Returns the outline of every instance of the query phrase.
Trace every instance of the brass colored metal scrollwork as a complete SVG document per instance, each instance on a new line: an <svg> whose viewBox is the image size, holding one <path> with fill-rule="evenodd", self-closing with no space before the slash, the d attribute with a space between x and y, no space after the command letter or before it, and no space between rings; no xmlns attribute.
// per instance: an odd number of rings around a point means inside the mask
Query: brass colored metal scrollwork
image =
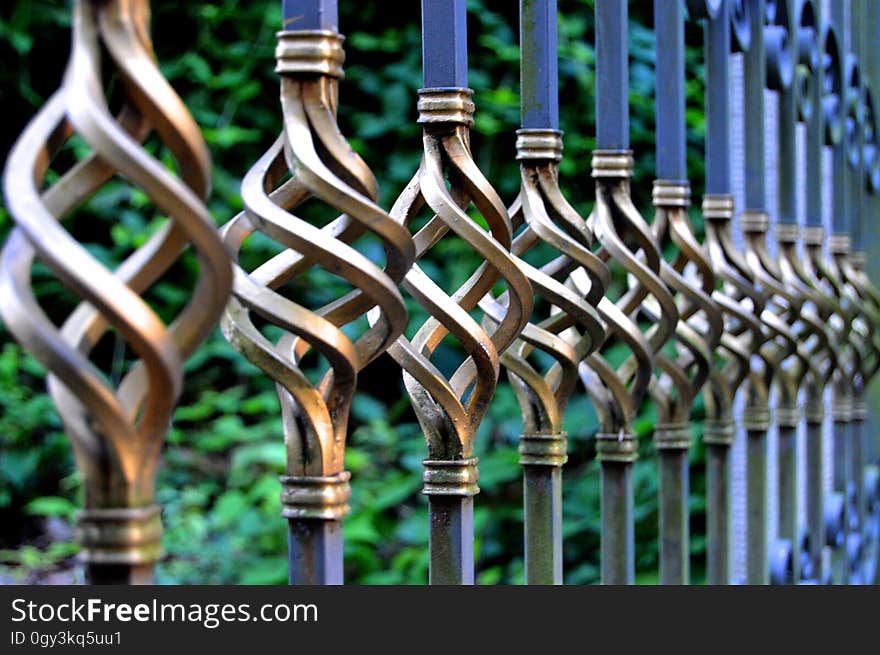
<svg viewBox="0 0 880 655"><path fill-rule="evenodd" d="M461 544L461 529L467 530L470 521L462 515L472 512L471 497L479 492L477 462L474 456L474 435L493 398L500 372L500 356L522 332L533 310L533 289L511 252L512 227L509 215L500 198L473 161L468 137L475 109L470 88L426 88L419 91L419 122L423 128L423 154L420 167L390 212L404 226L409 227L426 205L434 215L414 235L417 260L424 259L443 238L461 238L484 260L464 285L448 294L416 263L405 277L402 287L431 315L409 339L401 337L388 351L403 369L404 383L427 442L423 491L431 502L431 584L473 582L472 544ZM449 334L461 345L467 355L448 378L430 358ZM500 280L506 284L503 309L495 307L490 316L493 325L486 331L470 314ZM488 233L464 212L472 203L488 225Z"/></svg>
<svg viewBox="0 0 880 655"><path fill-rule="evenodd" d="M520 258L540 242L550 245L559 255L539 269L523 262L519 262L537 295L550 305L548 317L539 320L534 316L515 343L501 355L501 362L507 371L523 412L525 435L538 439L542 436L561 435L564 409L578 381L578 367L581 361L602 343L604 330L596 309L608 284L608 268L588 249L593 237L585 222L564 198L558 184L558 165L562 151L561 133L554 130L518 130L517 157L521 163L521 186L519 195L509 210L514 231L526 225L512 242L511 253ZM534 349L552 356L554 362L543 375L527 360ZM582 295L564 284L570 273L581 266L588 283ZM506 294L496 301L488 299L481 304L488 317L503 316ZM574 337L569 330L574 326L580 331Z"/></svg>
<svg viewBox="0 0 880 655"><path fill-rule="evenodd" d="M144 0L75 0L73 11L72 52L62 85L24 131L9 156L4 175L4 195L15 226L3 250L0 271L0 312L12 334L49 370L48 386L71 442L84 483L85 508L77 518L87 579L101 583L140 583L152 581L152 569L160 550L161 529L160 510L154 499L155 474L166 431L182 387L182 363L211 330L226 300L232 280L229 262L204 203L210 180L210 158L197 126L156 65L149 34L149 4ZM170 220L111 272L63 227L61 222L118 173L147 196ZM172 266L188 243L193 246L201 269L190 301L167 327L141 296ZM29 284L35 260L45 264L67 289L83 300L58 328L49 320ZM129 347L136 360L114 385L89 357L105 334L116 334ZM90 147L91 153L62 172L56 182L46 185L48 171L60 149L76 134ZM139 145L153 132L172 153L181 177L175 175ZM117 77L123 109L113 117L104 92L108 72Z"/></svg>
<svg viewBox="0 0 880 655"><path fill-rule="evenodd" d="M585 357L601 345L605 335L603 325L595 309L603 296L609 280L608 268L589 248L594 238L584 220L565 199L559 187L558 164L562 156L562 132L550 129L523 129L518 131L517 157L521 164L520 193L509 210L514 232L520 230L510 246L512 254L520 258L540 244L550 246L555 256L538 267L519 261L536 294L548 307L534 309L532 318L516 341L500 357L519 402L523 417L523 433L520 437L520 461L524 468L526 556L526 579L531 584L562 584L562 558L560 469L567 460L567 444L562 422L565 408L578 382L578 367ZM486 314L485 322L494 327L504 314L507 294L496 299L488 297L480 303ZM587 288L578 290L565 282L574 269L582 270ZM546 365L528 358L536 351L549 356Z"/></svg>
<svg viewBox="0 0 880 655"><path fill-rule="evenodd" d="M606 322L606 336L601 352L590 355L580 368L582 379L595 404L600 421L597 449L601 456L632 462L637 451L632 423L650 385L655 355L671 335L678 316L672 297L659 277L660 264L659 247L652 233L632 203L629 185L633 163L630 151L594 151L592 164L597 190L596 205L588 220L588 225L601 245L598 255L605 262L616 261L635 277L636 285L614 302L607 296L599 303L599 313ZM650 294L658 301L659 320L643 334L635 320L635 314L642 300ZM602 355L615 342L624 343L631 353L622 364L613 366ZM575 270L571 279L578 287L586 289L582 272ZM645 253L645 261L640 261L636 253L639 249ZM635 250L629 248L625 239L635 244Z"/></svg>
<svg viewBox="0 0 880 655"><path fill-rule="evenodd" d="M593 176L596 180L596 203L588 223L602 247L597 253L604 262L615 260L630 276L630 287L614 302L607 296L598 304L599 313L606 322L606 338L600 351L589 356L580 368L581 376L594 402L600 421L600 431L596 442L597 456L603 467L603 498L621 502L620 506L603 505L602 579L607 585L631 582L634 571L630 543L632 539L632 515L625 505L631 490L629 465L638 457L638 442L631 424L651 383L654 358L673 333L679 315L673 299L660 277L662 259L656 239L632 203L630 192L633 159L630 150L596 150L593 155ZM652 312L655 319L643 334L636 321L638 312L646 299L656 304ZM611 347L616 343L624 344L629 353L623 362L610 361ZM582 276L576 270L572 280L577 284Z"/></svg>
<svg viewBox="0 0 880 655"><path fill-rule="evenodd" d="M241 185L245 209L223 228L223 239L232 256L237 258L247 238L258 230L286 248L249 273L236 265L233 295L222 321L223 332L235 348L276 382L283 414L287 462L286 475L281 478L283 515L291 521L291 582L311 582L313 574L325 582L341 582L341 548L327 570L313 560L323 556L311 549L306 524L331 529L337 542L338 522L348 511L349 477L343 462L349 411L359 371L385 351L405 329L407 312L397 286L415 258L411 235L375 203L379 192L373 174L351 148L336 125L338 80L343 76L343 37L331 30L279 31L276 70L281 76L282 134L246 175ZM307 299L288 297L281 288L315 266L342 278L353 290L317 309L306 306ZM321 228L293 213L313 197L341 214ZM386 254L385 270L357 249L354 242L369 231L380 239ZM300 364L311 349L330 365L317 384L312 382ZM281 338L273 344L254 323L255 316L283 330ZM370 326L353 339L341 329L372 312Z"/></svg>
<svg viewBox="0 0 880 655"><path fill-rule="evenodd" d="M714 365L713 352L719 343L723 329L723 320L720 308L711 297L715 284L715 277L706 254L693 235L687 214L690 197L689 184L682 182L655 180L654 187L655 216L651 227L662 249L673 243L679 252L672 264L661 263L660 276L674 295L679 313L679 320L675 328L676 355L661 352L656 355L657 373L649 391L657 406L658 418L654 432L654 442L659 454L661 497L660 522L661 546L660 559L661 581L666 584L686 584L689 580L689 542L687 488L688 451L692 441L690 414L693 402L707 380ZM686 280L683 275L689 263L697 270L696 275ZM654 313L649 311L648 318L655 318Z"/></svg>
<svg viewBox="0 0 880 655"><path fill-rule="evenodd" d="M731 224L735 209L733 196L724 194L708 194L703 199L702 210L706 223L706 245L714 272L722 287L713 291L713 298L722 310L725 324L720 341L720 351L727 361L723 368L715 368L711 374L706 396L707 408L707 419L704 431L704 442L731 446L734 438L733 413L733 401L736 393L745 381L750 379L750 361L752 353L757 352L766 340L759 318L764 305L754 288L751 274L733 239ZM758 391L767 389L753 378L753 383L759 383Z"/></svg>
<svg viewBox="0 0 880 655"><path fill-rule="evenodd" d="M693 234L686 212L690 196L689 184L657 180L654 187L655 218L652 227L659 244L674 243L679 252L674 262L661 267L661 278L676 295L680 319L676 326L675 337L683 351L677 360L661 352L656 358L661 373L652 386L652 394L658 406L658 420L654 437L658 447L685 448L690 444L688 421L691 407L696 396L707 380L713 365L712 352L719 343L723 329L723 319L720 309L711 297L715 284L715 276L706 253ZM693 279L685 280L683 275L687 264L693 264L698 272L699 287Z"/></svg>

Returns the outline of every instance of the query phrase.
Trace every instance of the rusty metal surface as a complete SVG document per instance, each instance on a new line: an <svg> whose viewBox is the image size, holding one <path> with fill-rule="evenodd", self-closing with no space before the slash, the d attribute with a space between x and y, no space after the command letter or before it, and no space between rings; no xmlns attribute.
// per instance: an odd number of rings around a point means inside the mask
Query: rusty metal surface
<svg viewBox="0 0 880 655"><path fill-rule="evenodd" d="M229 263L204 203L210 180L210 158L197 126L157 68L149 35L149 3L143 0L75 1L73 9L72 52L62 85L25 129L9 156L4 176L4 194L15 228L4 246L0 271L0 311L10 331L49 371L48 386L71 442L84 483L85 507L77 521L88 578L95 582L149 582L160 549L161 521L154 499L154 478L166 431L182 385L182 362L210 332L225 302L232 281ZM117 174L142 191L169 221L113 271L106 269L64 227L62 221ZM171 324L166 326L141 296L168 270L188 244L194 247L200 266L198 282L188 303ZM42 262L81 302L58 329L49 320L29 284L34 261ZM117 384L113 385L88 357L101 338L111 332L122 338L137 360ZM74 134L89 144L91 154L64 171L56 182L44 187L51 160ZM139 145L152 132L175 155L179 178ZM121 111L114 117L107 104L104 79L116 73L123 101Z"/></svg>

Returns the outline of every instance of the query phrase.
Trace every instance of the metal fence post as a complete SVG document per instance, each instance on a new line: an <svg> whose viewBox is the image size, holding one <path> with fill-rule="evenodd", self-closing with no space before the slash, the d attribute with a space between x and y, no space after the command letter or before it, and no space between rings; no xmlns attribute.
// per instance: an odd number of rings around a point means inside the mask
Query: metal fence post
<svg viewBox="0 0 880 655"><path fill-rule="evenodd" d="M857 322L853 325L859 339L859 349L852 388L851 440L849 446L850 478L846 487L850 514L848 524L850 531L847 542L850 582L863 583L863 574L872 572L864 567L866 558L873 560L873 554L867 554L871 546L866 524L867 514L865 479L867 460L866 443L863 427L867 411L865 388L880 367L880 354L877 344L880 308L876 291L860 271L863 266L863 217L866 211L866 193L871 184L872 151L868 141L874 138L868 121L874 121L869 82L870 61L863 43L863 26L868 17L861 0L850 0L847 28L851 52L846 82L847 87L845 144L850 172L849 196L851 251L837 257L840 273L856 298Z"/></svg>
<svg viewBox="0 0 880 655"><path fill-rule="evenodd" d="M805 225L801 231L806 260L799 260L793 245L787 244L784 249L792 270L813 294L812 299L822 323L829 327L829 340L823 358L820 343L812 350L813 356L821 360L821 372L807 377L805 390L806 450L806 511L807 535L806 571L802 571L802 576L821 583L825 577L823 551L826 546L823 449L824 393L837 366L840 335L831 317L843 311L835 299L822 290L810 253L814 250L820 254L824 237L822 225L822 201L824 190L822 180L821 161L827 121L834 121L833 115L827 115L833 101L826 92L825 67L825 52L822 38L822 22L819 8L806 0L800 7L797 37L799 58L794 85L799 117L805 124L805 181L797 183L805 189Z"/></svg>
<svg viewBox="0 0 880 655"><path fill-rule="evenodd" d="M851 267L860 296L872 305L875 311L880 307L880 294L865 272L868 260L866 249L872 242L872 218L877 212L877 197L880 190L880 150L878 146L877 106L874 93L880 74L880 50L873 41L880 18L880 12L876 3L862 2L862 16L857 18L855 27L862 30L861 38L864 72L863 158L864 166L864 195L859 220L859 242L851 256ZM876 375L880 360L877 341L879 336L877 325L868 325L873 337L874 364L866 370L859 393L857 418L865 467L862 490L863 528L865 559L863 569L865 583L876 583L880 553L880 471L877 460L877 438L871 432L872 423L867 403L867 388Z"/></svg>
<svg viewBox="0 0 880 655"><path fill-rule="evenodd" d="M583 218L566 202L559 188L558 165L562 155L562 133L558 130L557 9L555 0L522 0L520 6L521 78L522 129L517 132L517 156L521 169L520 193L509 210L514 231L525 225L510 247L518 258L541 243L550 247L554 257L539 267L519 262L537 294L551 305L547 316L534 316L518 340L500 357L523 413L523 432L519 442L520 461L523 468L525 571L526 584L562 584L562 467L567 459L566 435L561 426L565 407L577 384L579 363L602 343L606 332L595 308L608 285L608 270L599 258L590 251L592 236ZM481 305L488 317L504 314L502 299L486 298ZM543 371L527 359L534 349L548 354L552 363ZM579 269L585 279L582 289L564 283L573 269Z"/></svg>
<svg viewBox="0 0 880 655"><path fill-rule="evenodd" d="M724 313L725 322L719 352L727 361L722 368L713 367L706 395L707 414L703 438L706 445L707 472L707 581L711 584L729 584L731 580L732 509L731 504L731 449L735 434L732 400L750 372L750 355L763 341L761 326L750 306L759 307L760 302L752 288L750 275L731 238L731 221L735 207L731 190L730 149L729 55L734 45L741 50L748 46L747 7L743 4L738 5L740 12L737 17L729 0L722 0L717 15L706 20L704 36L706 71L706 192L702 204L710 262L717 277L724 285L711 294Z"/></svg>
<svg viewBox="0 0 880 655"><path fill-rule="evenodd" d="M629 142L627 5L616 0L597 0L595 5L597 105L597 149L593 155L593 176L596 180L596 203L590 222L602 247L599 254L604 259L617 261L635 279L635 286L624 292L615 305L610 302L600 304L600 312L614 320L613 339L606 342L601 353L592 355L580 369L601 418L596 447L601 468L602 510L601 556L602 580L604 584L632 584L635 576L632 465L637 456L638 444L631 423L651 380L654 354L660 350L672 334L678 319L678 313L671 295L659 277L662 260L656 239L632 203L629 184L633 165ZM623 342L632 355L614 371L606 359L608 346L615 341ZM634 319L646 298L653 298L650 310L656 320L643 336ZM624 238L632 239L644 253L643 261L624 243Z"/></svg>
<svg viewBox="0 0 880 655"><path fill-rule="evenodd" d="M152 583L162 532L160 509L154 498L155 475L165 434L182 387L182 363L213 328L231 287L231 268L204 202L210 182L210 158L196 124L158 69L149 36L150 6L145 0L77 0L73 6L72 53L62 86L33 119L13 147L4 172L4 196L15 226L3 250L0 271L0 311L10 331L49 371L48 386L71 442L84 485L85 507L76 518L87 582L101 584ZM59 223L118 173L146 195L170 220L110 272ZM169 327L140 296L170 268L188 242L194 246L201 270L191 299ZM29 284L35 258L47 266L65 286L83 300L58 329L42 310ZM113 330L135 360L118 381L110 381L89 356L102 337ZM74 134L84 139L92 154L59 173L58 180L43 188L53 158ZM177 177L139 145L152 130L175 155L182 177ZM121 111L113 116L104 93L105 65L116 75Z"/></svg>
<svg viewBox="0 0 880 655"><path fill-rule="evenodd" d="M842 137L842 75L836 33L831 25L822 28L819 66L816 70L813 88L813 101L817 110L807 128L807 179L813 181L808 187L806 202L806 225L802 233L807 259L804 263L810 273L814 284L823 284L820 288L831 312L823 315L825 321L834 331L834 341L837 351L833 362L825 371L822 388L807 386L806 416L808 425L807 444L807 512L810 529L810 546L812 563L816 580L822 583L830 579L831 570L826 569L823 553L826 547L836 548L842 538L841 532L842 512L841 497L837 494L825 495L825 475L824 390L844 364L845 350L849 332L848 312L843 306L835 287L836 278L824 255L825 231L823 224L823 198L824 178L822 161L825 147L831 146Z"/></svg>
<svg viewBox="0 0 880 655"><path fill-rule="evenodd" d="M817 46L818 22L812 2L801 3L796 14L789 5L783 16L777 15L777 20L784 23L793 45L793 77L789 85L778 87L779 113L777 126L779 147L777 172L778 176L779 210L776 234L780 256L779 265L783 283L788 287L799 310L795 318L795 334L806 352L807 357L793 370L794 394L776 410L779 426L779 495L778 500L779 538L791 552L790 570L779 574L781 581L796 583L801 579L801 527L799 523L798 498L797 425L800 420L797 404L797 391L801 386L810 394L821 395L825 378L831 373L836 356L832 349L833 335L825 322L831 310L824 296L816 290L816 280L810 277L802 264L797 248L800 231L797 222L797 199L798 191L796 145L796 129L799 121L808 121L812 118L816 69L820 66ZM777 5L778 13L784 5Z"/></svg>
<svg viewBox="0 0 880 655"><path fill-rule="evenodd" d="M282 134L246 174L241 185L245 209L221 230L227 249L236 259L248 238L258 230L286 248L250 272L236 265L234 290L222 323L223 333L233 346L275 382L281 403L286 451L286 474L281 477L283 516L288 519L290 584L341 584L343 580L343 518L348 510L350 474L343 467L349 411L360 369L383 353L406 326L406 308L397 286L415 258L410 234L377 205L378 188L372 173L351 148L336 126L338 80L343 76L343 38L337 31L336 0L286 0L283 4L284 27L277 35L276 69L281 78ZM353 291L323 307L308 308L308 298L288 298L280 288L314 266L334 272L353 287ZM294 214L296 208L314 197L341 214L321 229ZM384 246L387 267L383 270L355 247L355 241L367 231L378 237ZM300 367L301 359L312 349L330 365L316 386ZM371 325L353 339L340 329L372 310ZM254 323L257 317L281 329L282 337L272 343Z"/></svg>
<svg viewBox="0 0 880 655"><path fill-rule="evenodd" d="M419 91L419 122L423 128L423 155L420 168L390 212L406 228L426 205L434 215L414 236L417 260L422 258L443 238L462 238L485 260L465 284L448 295L415 264L404 280L404 289L431 314L410 340L401 336L389 352L403 368L404 382L428 445L428 458L424 462L424 493L429 496L430 584L473 584L473 496L479 491L477 465L473 450L475 434L494 394L499 374L499 357L521 333L532 312L534 291L511 252L512 226L504 204L474 163L470 150L469 130L473 123L474 102L468 85L465 0L422 0L423 71L425 87ZM486 332L469 314L500 279L507 285L506 303L501 314L490 316L495 326ZM468 354L448 381L429 359L447 335L452 335ZM489 234L464 212L472 202L489 226ZM446 174L453 188L447 189Z"/></svg>
<svg viewBox="0 0 880 655"><path fill-rule="evenodd" d="M658 44L656 74L665 84L657 86L656 101L657 178L654 183L653 201L656 209L652 229L662 250L673 246L678 252L671 265L661 261L660 277L675 295L680 315L675 331L677 355L658 354L656 359L659 371L651 386L651 394L658 409L658 421L653 434L660 460L660 584L686 584L689 580L689 450L692 436L689 416L693 401L707 379L713 365L712 354L719 341L723 327L721 311L711 297L715 284L715 277L706 254L695 238L687 215L690 193L685 164L686 134L684 78L685 74L684 13L681 4L656 0L654 9L655 31ZM683 274L689 263L698 271L696 279L684 279ZM702 6L704 11L717 10L717 3ZM647 314L653 318L649 303Z"/></svg>

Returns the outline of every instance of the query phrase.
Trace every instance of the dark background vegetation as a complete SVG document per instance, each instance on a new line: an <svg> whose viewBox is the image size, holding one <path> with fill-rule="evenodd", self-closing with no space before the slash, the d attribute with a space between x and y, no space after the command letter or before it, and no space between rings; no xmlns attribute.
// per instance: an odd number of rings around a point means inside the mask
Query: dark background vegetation
<svg viewBox="0 0 880 655"><path fill-rule="evenodd" d="M278 475L284 466L281 425L274 386L228 346L218 330L187 364L186 386L169 435L158 485L166 529L160 583L284 583L286 578L285 527L280 516ZM208 203L219 226L240 210L239 183L246 170L271 143L281 127L276 75L273 71L274 34L280 23L280 1L153 3L153 35L161 67L202 127L214 161L213 191ZM71 522L80 498L80 485L59 419L44 389L44 371L0 328L0 580L64 581L75 575ZM346 462L353 475L353 509L345 524L346 578L353 583L424 583L428 577L426 504L419 492L424 443L390 357L383 357L363 373L352 416ZM346 77L341 86L339 120L343 132L375 172L381 186L381 203L388 208L418 166L420 142L414 104L421 80L419 2L340 1L340 29L346 36ZM519 108L517 2L469 0L470 83L478 106L472 142L478 164L506 201L513 200L519 183L514 144ZM69 48L70 4L59 0L19 0L0 7L0 94L4 119L0 129L2 156L61 79ZM505 380L479 434L481 492L476 501L477 567L480 584L522 582L521 484L515 444L522 424L514 397ZM559 0L560 104L567 153L560 169L565 193L584 215L591 208L590 153L594 145L594 62L591 1ZM592 459L596 417L580 388L567 414L571 456L565 471L565 582L588 583L597 581L599 530L598 469ZM162 223L143 194L118 180L108 185L65 225L110 266ZM649 3L630 3L632 141L637 164L633 193L648 217L653 151L654 42ZM655 456L650 446L652 411L647 406L638 425L644 452L636 467L637 568L640 583L657 579ZM701 193L702 149L701 28L688 25L688 77L689 165L696 198ZM702 451L698 444L692 455L692 544L695 579L702 575L704 535ZM188 258L150 294L163 316L185 301L196 266ZM33 281L49 314L60 319L75 300L39 267ZM438 275L455 281L468 249L452 243L433 264ZM5 239L12 222L0 205L0 239ZM305 291L316 294L328 282L316 273ZM253 264L269 253L257 243L248 245ZM413 322L423 318L417 307L411 307Z"/></svg>

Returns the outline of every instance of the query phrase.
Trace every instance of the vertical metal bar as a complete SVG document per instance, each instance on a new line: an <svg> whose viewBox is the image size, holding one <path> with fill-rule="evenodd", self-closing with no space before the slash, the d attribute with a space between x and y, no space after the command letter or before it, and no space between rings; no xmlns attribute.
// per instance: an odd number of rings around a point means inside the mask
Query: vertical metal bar
<svg viewBox="0 0 880 655"><path fill-rule="evenodd" d="M327 30L336 31L338 27L338 0L282 0L282 29L287 30Z"/></svg>
<svg viewBox="0 0 880 655"><path fill-rule="evenodd" d="M806 441L806 521L808 536L809 562L813 580L820 584L826 577L824 552L826 544L823 443L825 438L823 432L825 416L824 405L825 385L816 383L807 386L805 399ZM824 74L824 46L821 41L822 29L822 19L821 2L815 5L816 15L816 32L818 39L819 60L811 74L808 102L812 109L805 126L805 228L802 232L805 249L809 247L807 234L821 232L823 223L822 219L823 191L822 159L825 124L825 111L823 106Z"/></svg>
<svg viewBox="0 0 880 655"><path fill-rule="evenodd" d="M777 497L778 505L778 538L790 542L792 554L791 563L791 579L786 582L796 583L800 578L800 559L799 550L800 536L798 503L797 431L795 427L785 426L780 426L778 434L778 493Z"/></svg>
<svg viewBox="0 0 880 655"><path fill-rule="evenodd" d="M535 465L523 464L525 555L525 575L526 583L531 585L544 584L562 584L562 467L554 465Z"/></svg>
<svg viewBox="0 0 880 655"><path fill-rule="evenodd" d="M289 519L288 527L289 585L343 585L343 525L340 519Z"/></svg>
<svg viewBox="0 0 880 655"><path fill-rule="evenodd" d="M731 49L731 40L729 10L729 0L722 0L719 16L705 21L704 45L706 76L706 193L716 195L731 193L731 187L729 117L730 97L729 60Z"/></svg>
<svg viewBox="0 0 880 655"><path fill-rule="evenodd" d="M341 518L327 518L292 516L288 520L288 580L290 585L343 585L343 532ZM282 0L282 29L290 31L325 30L336 32L338 28L338 13L337 0ZM304 479L284 476L283 481L291 482L295 480L310 485Z"/></svg>
<svg viewBox="0 0 880 655"><path fill-rule="evenodd" d="M747 524L746 529L747 559L746 582L753 585L767 584L769 580L768 504L767 481L768 460L767 451L767 429L748 430L746 459L747 473Z"/></svg>
<svg viewBox="0 0 880 655"><path fill-rule="evenodd" d="M764 42L765 0L749 0L750 44L744 55L744 106L745 126L755 126L745 131L745 212L765 212L766 195L765 191L764 96L767 62ZM767 430L747 430L747 523L746 527L747 559L746 581L750 584L765 584L769 582L767 487Z"/></svg>
<svg viewBox="0 0 880 655"><path fill-rule="evenodd" d="M473 495L453 495L442 493L429 494L430 556L429 582L433 585L469 585L474 583ZM438 89L466 88L468 80L467 59L466 0L422 0L423 75L425 88Z"/></svg>
<svg viewBox="0 0 880 655"><path fill-rule="evenodd" d="M749 0L751 44L744 55L744 75L745 79L744 100L745 122L752 129L746 129L745 138L745 211L764 212L766 207L765 170L764 117L764 90L766 86L766 74L767 64L764 40L765 0Z"/></svg>
<svg viewBox="0 0 880 655"><path fill-rule="evenodd" d="M663 204L663 197L657 193L665 187L688 185L685 158L686 134L684 74L684 8L681 2L654 1L654 25L657 44L655 76L664 83L658 83L655 95L656 135L656 176L654 200L657 211L669 211ZM656 425L655 442L659 455L659 495L660 584L687 584L689 578L689 558L688 467L689 439L677 438L668 431L680 429L687 433L691 427L686 418L691 406L683 407L675 428L669 425ZM685 389L679 389L678 394L685 395ZM663 420L670 421L671 415Z"/></svg>
<svg viewBox="0 0 880 655"><path fill-rule="evenodd" d="M706 197L730 196L729 75L729 59L731 48L731 33L729 0L722 0L717 16L706 19L704 31L704 53L706 73ZM719 439L714 443L708 443L706 451L707 491L707 583L715 585L730 584L732 566L731 559L732 535L731 488L732 469L730 439ZM732 420L729 426L733 432Z"/></svg>
<svg viewBox="0 0 880 655"><path fill-rule="evenodd" d="M863 246L862 229L862 216L864 208L866 178L865 173L863 123L865 119L863 103L865 85L862 79L865 65L862 47L862 24L864 20L862 0L850 0L849 24L850 48L859 65L859 85L851 88L853 94L850 100L854 105L855 135L848 145L850 150L849 157L852 173L850 189L851 197L851 219L852 254L860 252ZM864 418L867 352L859 360L861 373L854 387L851 421L850 462L851 476L848 482L848 495L851 513L849 520L850 535L847 550L860 560L850 562L851 583L860 585L862 568L861 555L865 535L863 531L866 515L864 499L864 473L866 464L863 455L861 426ZM870 340L866 340L866 350L872 347ZM863 316L868 322L872 318L863 312ZM869 326L872 334L874 327Z"/></svg>
<svg viewBox="0 0 880 655"><path fill-rule="evenodd" d="M473 496L458 497L445 495L430 495L429 500L429 548L430 552L429 583L433 585L474 585L474 561Z"/></svg>
<svg viewBox="0 0 880 655"><path fill-rule="evenodd" d="M557 37L557 0L520 0L520 18L521 124L523 129L559 129L558 107L558 60Z"/></svg>
<svg viewBox="0 0 880 655"><path fill-rule="evenodd" d="M660 502L659 506L660 574L660 583L664 585L675 585L686 584L689 580L689 518L688 505L689 481L688 448L661 448L659 452L659 484Z"/></svg>
<svg viewBox="0 0 880 655"><path fill-rule="evenodd" d="M633 518L634 512L634 502L632 480L632 472L633 466L631 462L618 462L603 460L601 464L601 521L602 529L600 542L601 556L601 575L602 583L612 585L633 584L635 577L635 544Z"/></svg>
<svg viewBox="0 0 880 655"><path fill-rule="evenodd" d="M850 458L848 454L851 441L851 423L847 420L834 419L833 458L833 488L842 501L841 534L839 546L832 550L832 569L833 581L837 584L846 584L848 577L848 558L847 547L850 533L849 526L850 511L847 495L847 482L849 478Z"/></svg>
<svg viewBox="0 0 880 655"><path fill-rule="evenodd" d="M555 439L553 435L525 435L521 437L521 462L523 466L525 578L527 584L562 584L562 465L564 461L565 438ZM558 99L557 0L520 0L520 17L521 126L525 130L558 130ZM535 446L546 445L551 451L554 444L563 444L560 457L534 457ZM523 166L527 166L529 161L523 160Z"/></svg>
<svg viewBox="0 0 880 655"><path fill-rule="evenodd" d="M730 483L732 473L731 469L730 444L707 444L706 452L707 554L707 583L711 585L725 585L730 584L732 527Z"/></svg>
<svg viewBox="0 0 880 655"><path fill-rule="evenodd" d="M595 0L597 150L625 150L629 148L628 60L628 3L615 0ZM632 476L632 460L617 461L613 458L600 456L601 476L601 578L604 585L634 584L635 577L634 496Z"/></svg>
<svg viewBox="0 0 880 655"><path fill-rule="evenodd" d="M824 412L820 415L814 416L808 414L807 437L807 522L809 533L809 551L812 571L815 580L821 583L826 577L823 555L826 543L825 522L825 513L823 443L822 429ZM818 400L818 407L822 408L822 401L821 396Z"/></svg>
<svg viewBox="0 0 880 655"><path fill-rule="evenodd" d="M665 0L654 0L654 28L657 47L655 73L657 84L655 107L656 123L656 178L663 180L685 180L687 176L685 156L686 132L684 76L685 72L684 21L684 8L682 2L669 2Z"/></svg>
<svg viewBox="0 0 880 655"><path fill-rule="evenodd" d="M422 43L424 88L464 88L468 87L466 12L466 4L464 0L422 0Z"/></svg>
<svg viewBox="0 0 880 655"><path fill-rule="evenodd" d="M628 61L628 3L617 0L595 0L596 68L596 98L597 148L604 150L625 149L629 148Z"/></svg>
<svg viewBox="0 0 880 655"><path fill-rule="evenodd" d="M850 455L851 432L850 428L851 414L850 380L848 373L840 369L834 391L834 397L832 406L834 426L833 445L833 489L843 498L842 545L832 552L832 563L834 579L838 584L843 584L847 577L847 547L849 532L848 472ZM848 141L845 128L841 140L832 150L832 205L834 209L832 216L832 238L844 242L849 239L850 183L847 156ZM849 27L843 2L832 2L831 7L831 21L837 26L845 73L848 54L848 37ZM843 104L844 122L846 118L848 95L848 81L844 75L840 100Z"/></svg>

